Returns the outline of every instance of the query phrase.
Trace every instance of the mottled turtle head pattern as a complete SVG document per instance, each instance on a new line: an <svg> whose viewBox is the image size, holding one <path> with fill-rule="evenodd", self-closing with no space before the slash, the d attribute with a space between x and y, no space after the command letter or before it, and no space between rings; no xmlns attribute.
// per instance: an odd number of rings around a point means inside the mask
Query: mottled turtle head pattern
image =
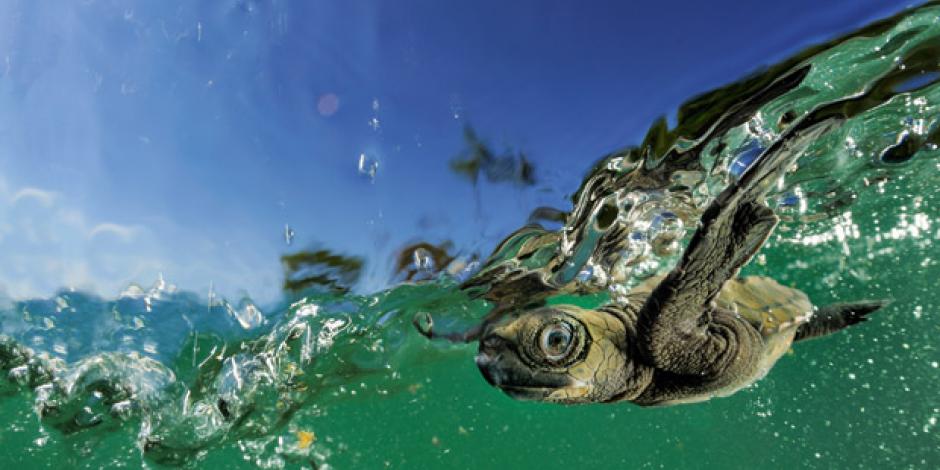
<svg viewBox="0 0 940 470"><path fill-rule="evenodd" d="M631 358L629 340L632 336L632 322L626 322L614 313L601 310L585 310L569 305L559 305L510 314L485 326L481 334L476 362L486 380L514 398L561 403L579 403L608 401L623 395L635 378Z"/></svg>

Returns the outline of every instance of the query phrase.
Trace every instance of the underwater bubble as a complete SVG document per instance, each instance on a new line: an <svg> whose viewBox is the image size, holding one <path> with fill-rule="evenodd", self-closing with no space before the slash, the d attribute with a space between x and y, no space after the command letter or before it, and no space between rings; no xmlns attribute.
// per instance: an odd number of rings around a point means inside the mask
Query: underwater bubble
<svg viewBox="0 0 940 470"><path fill-rule="evenodd" d="M687 189L696 187L698 185L704 180L704 175L699 171L685 171L682 170L676 171L670 176L670 190L674 191Z"/></svg>
<svg viewBox="0 0 940 470"><path fill-rule="evenodd" d="M603 276L603 270L597 269L593 264L587 263L577 274L575 278L576 281L581 284L587 284L592 283L592 281L598 280L599 275Z"/></svg>
<svg viewBox="0 0 940 470"><path fill-rule="evenodd" d="M639 261L647 256L651 248L645 233L638 231L634 231L627 236L627 243L622 254L622 258L626 264L632 264Z"/></svg>
<svg viewBox="0 0 940 470"><path fill-rule="evenodd" d="M782 113L778 121L778 128L782 130L784 129L798 117L797 113L793 110L789 110L783 113Z"/></svg>
<svg viewBox="0 0 940 470"><path fill-rule="evenodd" d="M790 207L798 205L800 202L800 198L795 194L791 192L783 195L778 199L778 206L783 207Z"/></svg>
<svg viewBox="0 0 940 470"><path fill-rule="evenodd" d="M675 213L668 211L662 211L654 217L647 232L647 236L650 241L651 246L654 253L659 256L667 256L673 254L678 250L679 242L685 235L685 227L683 222Z"/></svg>
<svg viewBox="0 0 940 470"><path fill-rule="evenodd" d="M648 259L637 264L633 271L633 275L639 279L644 279L648 278L657 274L660 265L659 261L652 259Z"/></svg>
<svg viewBox="0 0 940 470"><path fill-rule="evenodd" d="M883 150L879 156L879 160L883 163L894 165L904 163L910 160L922 146L920 141L905 129L899 134L896 142Z"/></svg>
<svg viewBox="0 0 940 470"><path fill-rule="evenodd" d="M629 213L633 208L649 201L652 195L645 191L630 191L618 198L618 204L622 212L625 214Z"/></svg>
<svg viewBox="0 0 940 470"><path fill-rule="evenodd" d="M738 154L734 158L729 165L728 169L728 173L735 178L739 178L760 155L763 151L763 149L757 142L752 140L744 148L740 149Z"/></svg>
<svg viewBox="0 0 940 470"><path fill-rule="evenodd" d="M776 203L775 210L781 214L802 214L806 212L808 207L808 201L803 192L802 188L796 186L776 198Z"/></svg>
<svg viewBox="0 0 940 470"><path fill-rule="evenodd" d="M598 211L595 217L595 227L601 231L608 229L616 219L619 212L616 206L611 203L609 203L602 206Z"/></svg>

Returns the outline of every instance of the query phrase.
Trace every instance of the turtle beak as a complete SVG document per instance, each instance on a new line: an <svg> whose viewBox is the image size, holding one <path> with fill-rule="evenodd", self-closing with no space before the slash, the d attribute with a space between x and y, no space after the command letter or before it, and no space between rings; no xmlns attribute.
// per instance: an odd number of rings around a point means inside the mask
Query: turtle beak
<svg viewBox="0 0 940 470"><path fill-rule="evenodd" d="M551 393L553 389L524 385L520 385L526 382L517 371L519 371L511 359L498 356L492 356L486 353L479 353L476 358L477 365L486 381L491 385L501 390L514 399L539 401L543 400Z"/></svg>
<svg viewBox="0 0 940 470"><path fill-rule="evenodd" d="M515 399L543 401L556 389L569 386L568 380L562 375L533 370L519 359L515 351L509 347L506 339L494 332L490 331L480 340L480 349L476 357L476 363L486 381L493 386L498 388Z"/></svg>
<svg viewBox="0 0 940 470"><path fill-rule="evenodd" d="M503 353L506 349L507 340L500 335L489 328L480 342L479 350L475 360L477 366L488 383L493 386L500 387L507 379L506 375L503 371L505 367L503 364Z"/></svg>

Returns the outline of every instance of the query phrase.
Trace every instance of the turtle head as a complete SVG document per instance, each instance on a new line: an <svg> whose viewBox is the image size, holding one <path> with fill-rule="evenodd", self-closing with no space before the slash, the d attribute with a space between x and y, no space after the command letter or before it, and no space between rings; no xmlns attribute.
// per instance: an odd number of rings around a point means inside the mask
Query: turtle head
<svg viewBox="0 0 940 470"><path fill-rule="evenodd" d="M487 382L517 399L565 403L603 402L621 394L627 386L628 372L633 367L628 364L626 325L618 316L602 310L586 310L566 305L557 305L506 315L495 322L483 325L476 362Z"/></svg>

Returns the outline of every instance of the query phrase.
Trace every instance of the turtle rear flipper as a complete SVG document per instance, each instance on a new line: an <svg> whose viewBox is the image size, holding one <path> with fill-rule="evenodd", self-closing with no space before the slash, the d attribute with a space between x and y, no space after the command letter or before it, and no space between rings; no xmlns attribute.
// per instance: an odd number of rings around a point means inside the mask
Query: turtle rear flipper
<svg viewBox="0 0 940 470"><path fill-rule="evenodd" d="M866 321L868 315L880 309L890 302L884 300L864 301L851 303L835 304L820 308L807 323L800 325L795 334L794 342L825 336L851 325Z"/></svg>

